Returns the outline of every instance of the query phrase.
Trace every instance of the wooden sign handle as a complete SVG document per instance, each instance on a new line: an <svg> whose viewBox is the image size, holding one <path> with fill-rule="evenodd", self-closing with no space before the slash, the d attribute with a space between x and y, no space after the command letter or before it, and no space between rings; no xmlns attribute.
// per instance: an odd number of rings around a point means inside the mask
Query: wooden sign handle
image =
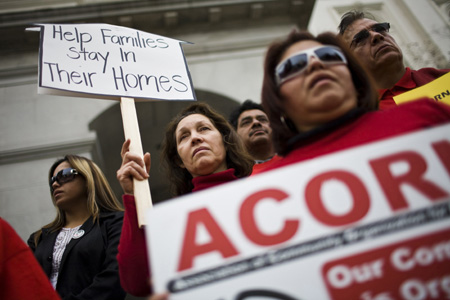
<svg viewBox="0 0 450 300"><path fill-rule="evenodd" d="M142 146L134 100L133 98L122 97L120 102L125 138L131 140L130 147L130 152L138 154L142 157L144 155ZM134 197L135 197L137 214L139 227L146 225L145 219L146 211L153 206L151 198L150 189L148 180L141 180L133 179L134 193Z"/></svg>

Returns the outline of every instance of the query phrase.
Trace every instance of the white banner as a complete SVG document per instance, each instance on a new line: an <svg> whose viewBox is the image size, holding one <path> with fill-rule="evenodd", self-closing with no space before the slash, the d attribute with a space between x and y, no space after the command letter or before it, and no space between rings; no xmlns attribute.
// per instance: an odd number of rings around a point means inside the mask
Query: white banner
<svg viewBox="0 0 450 300"><path fill-rule="evenodd" d="M36 24L40 26L41 40L39 66L39 93L87 97L95 94L98 98L117 99L124 97L161 100L196 100L187 64L180 44L185 42L129 28L105 24Z"/></svg>
<svg viewBox="0 0 450 300"><path fill-rule="evenodd" d="M172 299L206 299L210 300L291 299L443 299L450 296L450 124L392 138L289 166L158 204L148 214L147 238L155 292L169 291Z"/></svg>

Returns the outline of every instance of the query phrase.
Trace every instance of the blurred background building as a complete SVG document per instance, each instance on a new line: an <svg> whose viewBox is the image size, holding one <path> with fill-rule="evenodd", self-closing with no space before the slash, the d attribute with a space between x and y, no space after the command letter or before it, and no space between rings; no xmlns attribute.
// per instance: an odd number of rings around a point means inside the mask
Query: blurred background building
<svg viewBox="0 0 450 300"><path fill-rule="evenodd" d="M248 98L260 102L263 62L266 47L274 40L287 34L293 28L307 29L316 34L323 31L335 31L343 13L353 8L367 10L380 19L391 22L392 33L404 51L405 63L413 68L429 67L450 68L450 1L440 0L241 0L15 0L1 0L0 5L0 215L10 223L25 241L33 231L52 220L55 213L50 197L48 183L48 169L54 161L68 153L83 155L94 159L105 172L117 196L122 196L115 176L121 162L120 151L124 138L119 105L117 101L44 95L37 94L39 34L24 30L35 23L105 23L129 27L193 43L183 46L198 101L206 101L226 116L237 105ZM154 203L168 199L167 181L159 165L159 149L166 124L187 102L160 101L136 103L144 151L152 152L152 167L150 177L151 191Z"/></svg>
<svg viewBox="0 0 450 300"><path fill-rule="evenodd" d="M405 64L413 69L419 69L425 67L446 68L450 67L450 0L399 0L387 1L365 0L361 1L349 0L318 0L315 4L310 21L308 25L308 29L315 34L325 31L336 31L341 17L346 12L353 9L368 11L380 22L390 22L391 27L390 31L403 51Z"/></svg>

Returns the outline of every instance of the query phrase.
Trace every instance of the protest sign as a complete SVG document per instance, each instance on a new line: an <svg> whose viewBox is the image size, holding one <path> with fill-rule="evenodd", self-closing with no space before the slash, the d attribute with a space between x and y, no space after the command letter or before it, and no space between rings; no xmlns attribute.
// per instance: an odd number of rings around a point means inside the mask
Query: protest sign
<svg viewBox="0 0 450 300"><path fill-rule="evenodd" d="M450 105L450 72L420 87L418 87L412 90L393 97L394 101L399 104L415 100L420 98L427 97L435 100L436 101L445 103Z"/></svg>
<svg viewBox="0 0 450 300"><path fill-rule="evenodd" d="M131 140L130 151L144 157L135 107L134 98L149 100L196 100L190 76L181 46L181 41L129 28L105 24L36 24L41 34L39 62L39 83L38 92L44 94L121 100L121 110L124 128L125 138ZM145 225L145 212L152 204L148 180L142 181L134 180L134 191L139 225Z"/></svg>
<svg viewBox="0 0 450 300"><path fill-rule="evenodd" d="M181 44L185 42L129 28L105 24L36 24L40 26L41 38L39 65L39 92L44 93L105 98L118 100L123 97L157 100L195 100L191 79L184 56Z"/></svg>
<svg viewBox="0 0 450 300"><path fill-rule="evenodd" d="M154 287L157 293L169 290L172 299L246 300L253 299L442 299L450 295L450 124L418 131L338 152L198 192L156 205L148 214L147 241Z"/></svg>

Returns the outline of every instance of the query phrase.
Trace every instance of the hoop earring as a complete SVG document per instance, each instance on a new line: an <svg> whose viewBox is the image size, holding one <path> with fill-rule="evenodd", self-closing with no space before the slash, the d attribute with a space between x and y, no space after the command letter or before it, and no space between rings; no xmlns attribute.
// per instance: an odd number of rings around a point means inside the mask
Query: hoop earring
<svg viewBox="0 0 450 300"><path fill-rule="evenodd" d="M285 117L284 116L280 116L280 120L283 125L286 129L290 130L290 129L286 123Z"/></svg>
<svg viewBox="0 0 450 300"><path fill-rule="evenodd" d="M291 120L286 117L282 116L280 116L280 120L283 125L284 128L292 132L297 132L296 128L295 127Z"/></svg>

